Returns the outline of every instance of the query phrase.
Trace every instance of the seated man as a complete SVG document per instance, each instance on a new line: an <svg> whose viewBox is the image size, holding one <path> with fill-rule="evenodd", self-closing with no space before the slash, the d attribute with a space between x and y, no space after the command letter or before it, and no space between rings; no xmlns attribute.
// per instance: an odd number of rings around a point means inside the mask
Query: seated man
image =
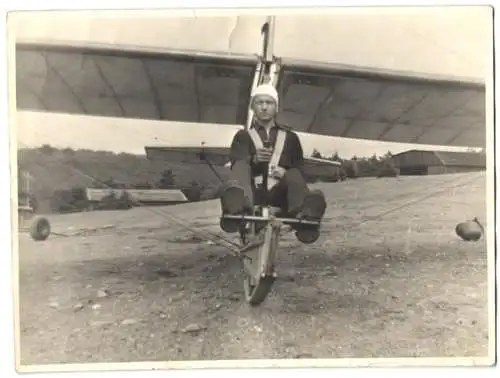
<svg viewBox="0 0 500 378"><path fill-rule="evenodd" d="M301 143L297 134L287 127L276 123L275 118L278 106L278 95L276 90L272 85L264 84L257 87L252 94L251 103L254 114L254 122L248 131L244 129L237 132L233 139L230 152L231 168L230 179L221 194L221 205L223 214L252 214L254 203L254 190L259 188L262 184L264 172L269 172L268 181L268 204L281 209L281 216L311 220L321 220L326 210L326 204L323 193L318 190L312 191L308 189L303 173L304 159ZM315 225L296 224L291 226L295 229L298 240L304 243L313 243L319 238L319 227ZM224 219L221 223L222 229L227 232L237 232L239 225L238 221Z"/></svg>

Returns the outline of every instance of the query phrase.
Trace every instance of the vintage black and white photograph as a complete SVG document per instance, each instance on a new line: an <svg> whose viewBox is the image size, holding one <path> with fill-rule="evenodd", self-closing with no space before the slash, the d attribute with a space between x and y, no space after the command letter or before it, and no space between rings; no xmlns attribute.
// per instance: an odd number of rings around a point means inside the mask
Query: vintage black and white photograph
<svg viewBox="0 0 500 378"><path fill-rule="evenodd" d="M492 365L495 361L493 126L493 9L486 6L408 6L233 10L20 11L8 13L8 56L12 161L14 242L16 369L24 372L92 369L93 364L139 363L146 368L309 366L371 365L400 359L402 365Z"/></svg>

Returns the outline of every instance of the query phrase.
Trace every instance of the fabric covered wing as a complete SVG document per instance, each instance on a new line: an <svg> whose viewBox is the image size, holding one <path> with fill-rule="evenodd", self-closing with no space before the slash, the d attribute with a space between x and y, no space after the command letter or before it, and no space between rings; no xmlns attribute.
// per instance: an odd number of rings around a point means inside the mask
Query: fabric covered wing
<svg viewBox="0 0 500 378"><path fill-rule="evenodd" d="M151 160L159 160L169 162L188 164L207 164L209 163L215 166L223 166L227 164L229 160L229 147L195 147L197 146L189 147L168 147L160 146L162 147L145 146L146 157Z"/></svg>
<svg viewBox="0 0 500 378"><path fill-rule="evenodd" d="M18 109L76 114L191 122L244 125L247 115L248 97L257 59L250 56L239 56L190 52L157 51L128 48L67 44L40 44L18 43L16 50L16 88Z"/></svg>
<svg viewBox="0 0 500 378"><path fill-rule="evenodd" d="M330 136L397 142L451 146L485 147L486 121L485 86L481 83L452 79L410 76L406 74L388 73L375 70L367 70L305 62L300 62L284 59L278 88L281 102L279 119L297 131Z"/></svg>

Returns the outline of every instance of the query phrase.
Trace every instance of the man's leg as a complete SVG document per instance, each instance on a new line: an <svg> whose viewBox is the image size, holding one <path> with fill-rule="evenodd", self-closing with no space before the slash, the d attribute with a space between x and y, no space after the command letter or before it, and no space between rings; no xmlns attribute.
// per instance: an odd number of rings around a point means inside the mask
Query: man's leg
<svg viewBox="0 0 500 378"><path fill-rule="evenodd" d="M224 214L229 214L233 215L247 213L251 213L253 209L253 196L251 172L251 168L249 163L242 161L237 161L232 167L230 173L228 182L223 185L220 195L222 212ZM239 227L239 222L225 219L221 220L221 228L227 232L237 232Z"/></svg>
<svg viewBox="0 0 500 378"><path fill-rule="evenodd" d="M310 190L301 172L297 169L288 169L279 185L285 187L287 212L293 216L300 216L309 219L321 219L323 216L326 209L326 204L324 194L319 190Z"/></svg>
<svg viewBox="0 0 500 378"><path fill-rule="evenodd" d="M301 172L297 169L288 169L279 185L286 188L286 204L287 212L290 216L310 220L321 220L326 210L326 202L323 193L319 190L309 190L306 182ZM296 230L296 235L299 240L304 243L313 243L319 238L319 226L303 225L297 224L292 227Z"/></svg>

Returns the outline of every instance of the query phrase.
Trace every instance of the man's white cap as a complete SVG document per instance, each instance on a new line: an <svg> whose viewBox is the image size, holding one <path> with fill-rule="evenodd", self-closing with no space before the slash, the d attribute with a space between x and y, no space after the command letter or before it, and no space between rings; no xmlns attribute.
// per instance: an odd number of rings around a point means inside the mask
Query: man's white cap
<svg viewBox="0 0 500 378"><path fill-rule="evenodd" d="M262 95L267 95L273 98L276 102L276 104L277 108L279 103L278 94L275 88L270 84L262 84L254 88L254 89L251 94L252 101L255 96Z"/></svg>

